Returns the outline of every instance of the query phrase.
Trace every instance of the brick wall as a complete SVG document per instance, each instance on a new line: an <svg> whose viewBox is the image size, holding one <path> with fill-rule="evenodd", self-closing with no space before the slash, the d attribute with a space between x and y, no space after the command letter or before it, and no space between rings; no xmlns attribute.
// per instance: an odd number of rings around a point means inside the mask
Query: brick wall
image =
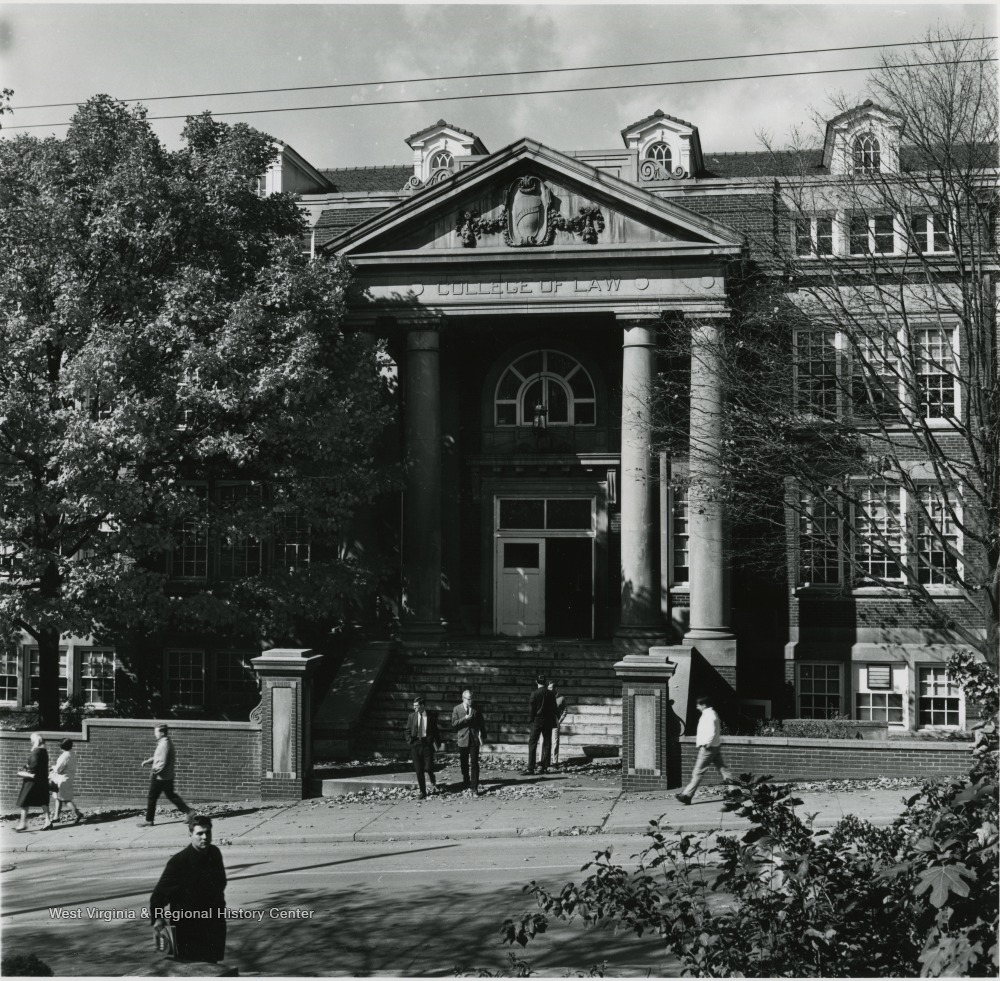
<svg viewBox="0 0 1000 981"><path fill-rule="evenodd" d="M777 780L810 780L894 777L921 779L939 776L957 775L967 771L971 762L971 743L948 742L934 743L913 740L869 741L796 738L727 737L723 741L723 754L728 767L737 773L752 773L757 776L770 775ZM694 737L682 737L680 741L684 779L689 778L697 753ZM711 769L704 783L720 783L718 772Z"/></svg>
<svg viewBox="0 0 1000 981"><path fill-rule="evenodd" d="M176 790L182 797L192 803L199 801L241 800L260 797L261 730L259 726L248 722L172 721L168 723L176 752ZM150 767L140 767L141 761L150 757L155 747L154 720L94 719L83 721L83 733L43 731L51 766L60 754L59 742L66 737L73 739L77 761L76 794L88 798L104 796L110 801L134 799L137 805L144 803L149 781ZM10 810L15 804L22 781L15 773L24 766L30 751L28 733L1 731L0 736L0 807Z"/></svg>

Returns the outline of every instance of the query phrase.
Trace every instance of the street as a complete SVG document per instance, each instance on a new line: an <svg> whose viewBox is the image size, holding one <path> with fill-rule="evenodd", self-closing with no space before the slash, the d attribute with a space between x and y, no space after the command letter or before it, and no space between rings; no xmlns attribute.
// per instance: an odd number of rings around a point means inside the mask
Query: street
<svg viewBox="0 0 1000 981"><path fill-rule="evenodd" d="M625 863L643 844L640 835L375 843L348 842L318 845L222 846L229 879L227 907L253 917L229 920L226 960L244 975L364 976L368 975L439 976L506 967L508 948L497 943L503 918L535 907L520 888L534 878L553 889L580 877L580 868L597 849L611 845ZM126 852L27 853L7 857L3 875L3 941L5 953L35 953L59 975L120 976L149 971L156 958L149 921L141 913L171 850L149 849ZM610 969L650 964L660 976L672 973L657 940L555 925L521 952L538 973L551 974L608 960Z"/></svg>

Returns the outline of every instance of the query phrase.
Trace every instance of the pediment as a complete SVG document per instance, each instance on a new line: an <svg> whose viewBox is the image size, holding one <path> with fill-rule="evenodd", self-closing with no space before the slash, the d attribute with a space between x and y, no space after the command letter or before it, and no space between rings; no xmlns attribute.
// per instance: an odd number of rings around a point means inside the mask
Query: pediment
<svg viewBox="0 0 1000 981"><path fill-rule="evenodd" d="M719 252L738 251L741 239L731 229L626 181L598 171L590 165L525 138L434 185L417 190L410 198L361 224L326 244L323 250L343 254L350 258L460 254L467 259L516 252L526 259L533 253L574 253L610 250L626 253L632 250Z"/></svg>

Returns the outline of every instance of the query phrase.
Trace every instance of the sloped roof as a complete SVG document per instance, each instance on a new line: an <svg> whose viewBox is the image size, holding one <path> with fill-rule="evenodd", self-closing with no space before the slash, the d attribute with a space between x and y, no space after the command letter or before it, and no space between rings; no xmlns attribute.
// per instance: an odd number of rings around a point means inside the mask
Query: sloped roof
<svg viewBox="0 0 1000 981"><path fill-rule="evenodd" d="M697 128L693 123L665 113L661 110L657 108L652 114L625 127L621 131L622 135L635 128L657 119L666 119L682 125L690 127L697 132Z"/></svg>
<svg viewBox="0 0 1000 981"><path fill-rule="evenodd" d="M703 152L703 171L697 175L703 178L739 178L793 176L803 174L822 175L828 172L822 164L822 148L813 148L800 151Z"/></svg>
<svg viewBox="0 0 1000 981"><path fill-rule="evenodd" d="M443 119L439 119L436 123L432 124L405 138L404 142L408 143L419 138L425 134L443 126L473 138L477 138L475 134L465 129L452 124Z"/></svg>
<svg viewBox="0 0 1000 981"><path fill-rule="evenodd" d="M318 171L332 184L335 191L340 193L353 192L400 191L409 178L413 176L413 165L409 164L328 169Z"/></svg>

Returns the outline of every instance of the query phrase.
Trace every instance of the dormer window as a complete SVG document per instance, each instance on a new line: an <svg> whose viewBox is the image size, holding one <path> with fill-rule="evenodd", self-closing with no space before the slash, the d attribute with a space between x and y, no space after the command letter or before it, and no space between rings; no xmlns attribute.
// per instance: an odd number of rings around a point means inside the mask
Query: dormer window
<svg viewBox="0 0 1000 981"><path fill-rule="evenodd" d="M878 173L881 168L881 151L878 139L868 133L855 138L853 146L853 161L855 173Z"/></svg>
<svg viewBox="0 0 1000 981"><path fill-rule="evenodd" d="M444 149L433 154L430 165L431 173L444 169L452 170L454 166L454 158L452 154Z"/></svg>
<svg viewBox="0 0 1000 981"><path fill-rule="evenodd" d="M644 156L646 160L653 161L657 166L658 176L665 177L669 176L672 166L672 155L670 147L665 142L659 141L651 144L646 150Z"/></svg>

